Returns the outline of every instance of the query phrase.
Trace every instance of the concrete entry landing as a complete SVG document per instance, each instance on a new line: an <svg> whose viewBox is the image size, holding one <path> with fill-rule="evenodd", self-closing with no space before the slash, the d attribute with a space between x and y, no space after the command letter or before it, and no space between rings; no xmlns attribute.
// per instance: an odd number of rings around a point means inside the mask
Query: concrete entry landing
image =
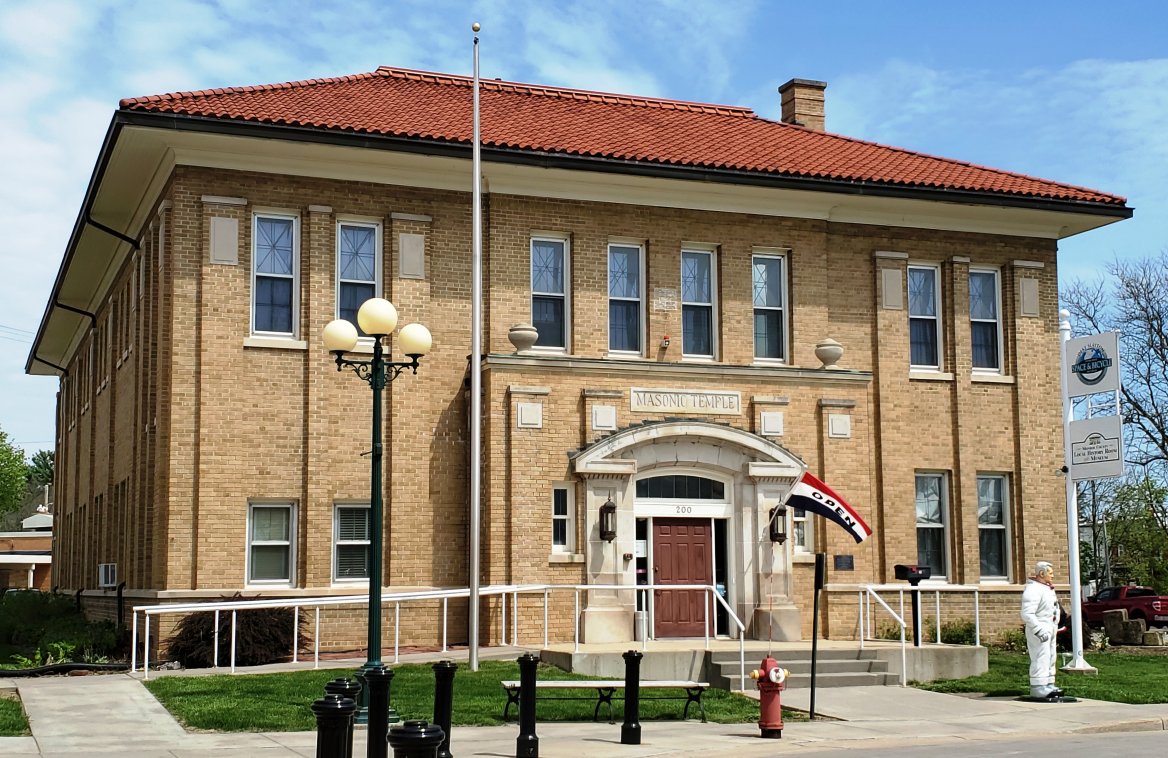
<svg viewBox="0 0 1168 758"><path fill-rule="evenodd" d="M578 652L572 643L550 645L539 652L543 661L575 673L612 678L624 678L623 652L630 649L642 650L641 676L645 679L685 679L710 682L712 686L727 689L739 689L741 672L738 641L712 640L707 651L703 640L660 640L651 642L643 649L639 643L608 643L580 644ZM818 646L816 685L822 687L899 685L902 662L899 642L867 641L861 651L856 641L821 640ZM925 645L919 648L905 647L906 682L969 677L988 671L988 655L985 647L946 645ZM787 687L795 690L810 686L811 642L785 642L745 641L745 674L758 667L768 653L790 672ZM746 688L753 689L753 683L747 679Z"/></svg>

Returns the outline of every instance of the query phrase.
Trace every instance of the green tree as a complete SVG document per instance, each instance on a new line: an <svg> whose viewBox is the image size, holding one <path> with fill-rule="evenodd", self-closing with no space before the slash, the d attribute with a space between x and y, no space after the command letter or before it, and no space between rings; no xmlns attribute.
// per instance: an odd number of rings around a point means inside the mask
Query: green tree
<svg viewBox="0 0 1168 758"><path fill-rule="evenodd" d="M1112 570L1116 582L1132 582L1153 587L1161 594L1168 593L1168 546L1164 539L1158 516L1168 500L1168 488L1146 477L1137 481L1126 483L1117 488L1108 521L1108 535L1113 558Z"/></svg>
<svg viewBox="0 0 1168 758"><path fill-rule="evenodd" d="M40 450L33 455L29 462L27 468L28 486L31 490L53 482L54 471L54 452L47 450Z"/></svg>
<svg viewBox="0 0 1168 758"><path fill-rule="evenodd" d="M26 492L27 467L23 450L11 443L6 432L0 429L0 516L18 509Z"/></svg>

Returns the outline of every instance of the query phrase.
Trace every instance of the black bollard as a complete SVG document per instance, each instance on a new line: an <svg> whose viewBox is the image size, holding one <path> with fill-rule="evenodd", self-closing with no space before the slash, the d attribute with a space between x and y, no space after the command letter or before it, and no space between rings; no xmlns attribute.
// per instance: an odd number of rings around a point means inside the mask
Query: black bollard
<svg viewBox="0 0 1168 758"><path fill-rule="evenodd" d="M367 754L368 758L386 758L387 753L388 707L390 684L394 673L383 665L364 668L363 674L368 692L368 711Z"/></svg>
<svg viewBox="0 0 1168 758"><path fill-rule="evenodd" d="M626 670L625 679L624 720L621 729L621 744L632 745L641 745L641 726L639 722L640 682L640 665L644 654L634 650L628 650L623 655Z"/></svg>
<svg viewBox="0 0 1168 758"><path fill-rule="evenodd" d="M351 699L333 693L313 702L311 708L317 720L317 743L316 758L349 758L351 754L352 726L353 715L356 710L356 703Z"/></svg>
<svg viewBox="0 0 1168 758"><path fill-rule="evenodd" d="M423 721L410 720L394 728L388 735L388 743L393 749L394 758L436 758L438 750L446 738L444 731L437 724L428 724Z"/></svg>
<svg viewBox="0 0 1168 758"><path fill-rule="evenodd" d="M326 695L337 695L352 700L355 704L360 696L361 685L353 679L347 678L336 678L325 684L324 690ZM346 750L343 758L352 758L352 744L353 720L351 719L348 726L348 734L345 740Z"/></svg>
<svg viewBox="0 0 1168 758"><path fill-rule="evenodd" d="M442 729L444 733L444 738L437 752L437 758L453 758L449 749L451 733L453 684L457 664L448 660L444 660L432 665L435 675L434 724Z"/></svg>
<svg viewBox="0 0 1168 758"><path fill-rule="evenodd" d="M516 758L539 758L539 742L536 733L536 689L538 657L527 653L518 658L520 673L519 715L520 732L517 738L516 749Z"/></svg>

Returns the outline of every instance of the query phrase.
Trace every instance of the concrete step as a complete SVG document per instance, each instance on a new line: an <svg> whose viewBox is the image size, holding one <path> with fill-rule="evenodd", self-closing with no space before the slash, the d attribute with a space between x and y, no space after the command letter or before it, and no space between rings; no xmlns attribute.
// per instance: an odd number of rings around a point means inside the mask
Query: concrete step
<svg viewBox="0 0 1168 758"><path fill-rule="evenodd" d="M816 687L861 686L899 684L899 677L888 672L888 663L876 659L871 651L824 651L836 654L828 657L818 657L816 663ZM730 661L725 654L711 653L707 677L713 687L732 688L739 684L741 673L740 662L736 656ZM787 682L788 687L809 687L811 667L810 652L804 653L782 653L778 655L779 664L790 672ZM758 665L758 661L747 660L747 673Z"/></svg>
<svg viewBox="0 0 1168 758"><path fill-rule="evenodd" d="M836 660L868 661L877 659L875 651L868 649L864 650L852 649L822 649L817 652L817 661ZM802 660L810 661L811 652L809 647L804 650L779 650L772 653L777 660L786 667L786 662L792 662ZM740 659L738 652L731 650L719 650L709 652L709 661L714 662L736 662ZM764 656L766 652L746 651L747 665L753 660L757 664Z"/></svg>
<svg viewBox="0 0 1168 758"><path fill-rule="evenodd" d="M879 686L899 684L899 679L896 675L889 673L835 673L827 674L819 672L816 677L816 688L856 686ZM786 687L792 689L810 688L810 674L793 674L786 679Z"/></svg>

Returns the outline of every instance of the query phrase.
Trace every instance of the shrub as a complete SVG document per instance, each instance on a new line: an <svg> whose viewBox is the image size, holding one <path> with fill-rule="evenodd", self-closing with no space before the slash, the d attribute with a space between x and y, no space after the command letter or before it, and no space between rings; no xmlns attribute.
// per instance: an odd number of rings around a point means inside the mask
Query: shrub
<svg viewBox="0 0 1168 758"><path fill-rule="evenodd" d="M240 611L236 614L236 666L253 666L282 661L290 658L293 642L293 627L294 611L290 608L259 608ZM180 621L168 646L169 657L187 668L207 668L214 665L214 612L199 612L187 615ZM221 666L231 660L231 612L220 612L219 617L219 650L218 660ZM299 649L304 648L306 619L303 615L296 630L296 643Z"/></svg>
<svg viewBox="0 0 1168 758"><path fill-rule="evenodd" d="M90 661L115 654L123 641L123 636L111 621L90 621L76 608L75 601L67 596L55 593L25 592L7 592L0 600L0 644L10 646L30 655L21 660L64 662L80 660Z"/></svg>
<svg viewBox="0 0 1168 758"><path fill-rule="evenodd" d="M941 643L961 645L974 645L976 641L976 626L974 621L968 620L959 620L948 622L943 622L941 626Z"/></svg>
<svg viewBox="0 0 1168 758"><path fill-rule="evenodd" d="M1024 629L1021 627L1002 630L991 644L992 647L1005 651L1018 652L1023 652L1027 651L1027 644Z"/></svg>
<svg viewBox="0 0 1168 758"><path fill-rule="evenodd" d="M874 636L875 639L898 641L901 639L901 629L898 623L892 622L884 622L879 625L876 630ZM906 640L911 639L912 631L911 627L905 630L906 634Z"/></svg>

